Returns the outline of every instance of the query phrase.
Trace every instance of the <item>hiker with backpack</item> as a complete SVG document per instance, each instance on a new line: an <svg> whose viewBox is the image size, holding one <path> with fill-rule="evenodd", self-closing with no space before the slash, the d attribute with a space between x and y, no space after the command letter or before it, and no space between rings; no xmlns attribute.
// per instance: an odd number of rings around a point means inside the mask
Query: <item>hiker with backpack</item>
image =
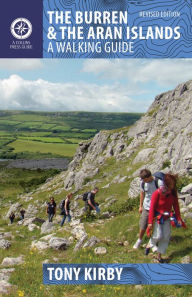
<svg viewBox="0 0 192 297"><path fill-rule="evenodd" d="M181 218L176 185L177 180L177 176L170 174L165 174L164 179L164 186L156 190L152 195L151 204L149 212L148 225L147 232L149 236L152 231L152 227L154 222L154 228L153 233L148 244L146 248L146 256L149 252L150 248L156 247L157 255L156 259L159 263L163 263L164 261L160 255L165 253L169 243L171 232L171 223L173 226L182 227L180 226L186 227L184 223ZM172 207L176 213L174 215L172 212Z"/></svg>
<svg viewBox="0 0 192 297"><path fill-rule="evenodd" d="M23 220L24 219L25 211L26 210L22 209L20 211L20 219Z"/></svg>
<svg viewBox="0 0 192 297"><path fill-rule="evenodd" d="M148 225L148 218L150 206L151 198L154 191L158 188L162 186L163 186L163 180L164 174L160 172L156 172L156 177L153 177L150 170L146 169L142 169L140 172L141 183L140 186L140 200L139 213L141 214L140 221L140 226L139 237L133 247L133 249L137 249L141 246L142 240Z"/></svg>
<svg viewBox="0 0 192 297"><path fill-rule="evenodd" d="M12 211L10 215L9 214L10 224L12 224L15 218L15 215Z"/></svg>
<svg viewBox="0 0 192 297"><path fill-rule="evenodd" d="M70 201L73 195L72 193L69 193L66 198L66 199L61 201L60 206L61 211L61 215L63 215L63 218L60 225L63 226L63 225L65 221L66 217L68 217L68 222L72 221L71 220L70 209Z"/></svg>
<svg viewBox="0 0 192 297"><path fill-rule="evenodd" d="M52 198L51 196L50 200L51 201L47 203L47 207L46 212L48 214L48 218L49 222L52 222L54 215L56 216L56 203L53 196Z"/></svg>
<svg viewBox="0 0 192 297"><path fill-rule="evenodd" d="M89 212L89 213L93 210L94 210L98 213L100 213L100 209L98 205L99 204L95 202L95 196L99 190L96 186L92 191L84 193L83 196L83 200L85 203L85 210Z"/></svg>

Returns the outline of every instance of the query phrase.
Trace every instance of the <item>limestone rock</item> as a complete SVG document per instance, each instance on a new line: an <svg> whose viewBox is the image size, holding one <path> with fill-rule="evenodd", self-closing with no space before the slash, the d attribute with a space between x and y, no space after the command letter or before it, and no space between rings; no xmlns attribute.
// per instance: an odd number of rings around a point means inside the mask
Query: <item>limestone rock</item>
<svg viewBox="0 0 192 297"><path fill-rule="evenodd" d="M189 255L187 255L181 259L181 263L183 264L187 264L191 263L191 259Z"/></svg>
<svg viewBox="0 0 192 297"><path fill-rule="evenodd" d="M133 162L133 164L135 164L141 162L145 162L149 160L150 156L155 150L154 148L146 148L148 149L144 149L139 152L135 158Z"/></svg>
<svg viewBox="0 0 192 297"><path fill-rule="evenodd" d="M137 197L140 193L140 178L138 177L134 179L133 179L132 183L131 181L130 187L128 191L128 196L129 198L133 198Z"/></svg>
<svg viewBox="0 0 192 297"><path fill-rule="evenodd" d="M107 251L105 247L98 247L94 249L94 253L97 255L103 255L107 253Z"/></svg>
<svg viewBox="0 0 192 297"><path fill-rule="evenodd" d="M0 239L0 249L7 249L11 246L11 242L7 240L3 239Z"/></svg>
<svg viewBox="0 0 192 297"><path fill-rule="evenodd" d="M100 242L100 238L99 240L96 236L92 236L83 246L83 248L89 247L93 247L95 245Z"/></svg>
<svg viewBox="0 0 192 297"><path fill-rule="evenodd" d="M24 263L23 258L23 256L21 256L14 258L8 257L4 258L1 264L3 266L10 266L19 265Z"/></svg>
<svg viewBox="0 0 192 297"><path fill-rule="evenodd" d="M53 231L54 227L53 223L48 221L47 221L43 223L41 227L41 234L47 233L51 233Z"/></svg>
<svg viewBox="0 0 192 297"><path fill-rule="evenodd" d="M66 250L67 248L70 244L68 240L69 239L64 238L54 237L52 237L49 242L49 246L54 249L57 250Z"/></svg>
<svg viewBox="0 0 192 297"><path fill-rule="evenodd" d="M41 228L35 224L29 224L28 226L28 230L32 232L33 231L36 229L37 229Z"/></svg>
<svg viewBox="0 0 192 297"><path fill-rule="evenodd" d="M190 184L186 186L181 189L181 193L184 194L189 193L187 194L192 194L192 183L190 183Z"/></svg>
<svg viewBox="0 0 192 297"><path fill-rule="evenodd" d="M83 245L87 238L88 237L86 233L85 235L82 236L76 244L74 250L74 252L78 251Z"/></svg>
<svg viewBox="0 0 192 297"><path fill-rule="evenodd" d="M31 247L31 248L35 248L39 250L44 250L49 248L49 244L47 242L41 241L36 241L36 240L32 242Z"/></svg>

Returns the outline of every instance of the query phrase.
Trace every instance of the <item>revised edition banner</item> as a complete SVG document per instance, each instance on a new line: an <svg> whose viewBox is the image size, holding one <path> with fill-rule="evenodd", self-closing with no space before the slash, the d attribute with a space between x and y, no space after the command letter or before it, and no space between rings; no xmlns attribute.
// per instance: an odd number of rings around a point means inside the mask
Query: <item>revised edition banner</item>
<svg viewBox="0 0 192 297"><path fill-rule="evenodd" d="M192 33L191 28L192 2L188 0L151 1L147 0L136 1L122 0L111 1L97 0L71 0L59 1L43 0L45 1L35 0L31 2L23 0L15 1L7 0L1 13L1 18L0 18L2 34L2 39L0 51L0 57L5 57L12 58L16 57L61 58L177 58L184 58L192 56L192 48L191 41Z"/></svg>

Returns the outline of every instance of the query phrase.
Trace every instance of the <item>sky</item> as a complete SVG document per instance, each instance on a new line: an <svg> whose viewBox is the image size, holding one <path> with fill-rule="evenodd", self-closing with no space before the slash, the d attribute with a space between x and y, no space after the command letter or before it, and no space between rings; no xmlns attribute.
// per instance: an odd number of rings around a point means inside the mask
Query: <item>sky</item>
<svg viewBox="0 0 192 297"><path fill-rule="evenodd" d="M156 95L174 88L179 84L192 79L192 59L117 59L113 60L107 59L24 59L0 59L0 110L23 110L46 111L86 111L109 112L146 112Z"/></svg>

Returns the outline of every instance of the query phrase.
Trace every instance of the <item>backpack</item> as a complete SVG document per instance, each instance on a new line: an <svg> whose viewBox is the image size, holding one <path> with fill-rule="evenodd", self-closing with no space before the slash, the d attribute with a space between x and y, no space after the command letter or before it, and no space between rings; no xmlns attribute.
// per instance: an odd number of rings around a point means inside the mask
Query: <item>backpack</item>
<svg viewBox="0 0 192 297"><path fill-rule="evenodd" d="M61 210L64 209L65 201L65 199L64 199L60 202L59 207Z"/></svg>
<svg viewBox="0 0 192 297"><path fill-rule="evenodd" d="M89 192L85 192L83 195L82 199L83 201L87 201Z"/></svg>
<svg viewBox="0 0 192 297"><path fill-rule="evenodd" d="M162 172L155 172L153 175L155 183L156 189L158 189L158 180L160 180L164 181L164 176L166 175ZM142 188L145 193L145 187L144 189L145 182L142 182L141 185Z"/></svg>

